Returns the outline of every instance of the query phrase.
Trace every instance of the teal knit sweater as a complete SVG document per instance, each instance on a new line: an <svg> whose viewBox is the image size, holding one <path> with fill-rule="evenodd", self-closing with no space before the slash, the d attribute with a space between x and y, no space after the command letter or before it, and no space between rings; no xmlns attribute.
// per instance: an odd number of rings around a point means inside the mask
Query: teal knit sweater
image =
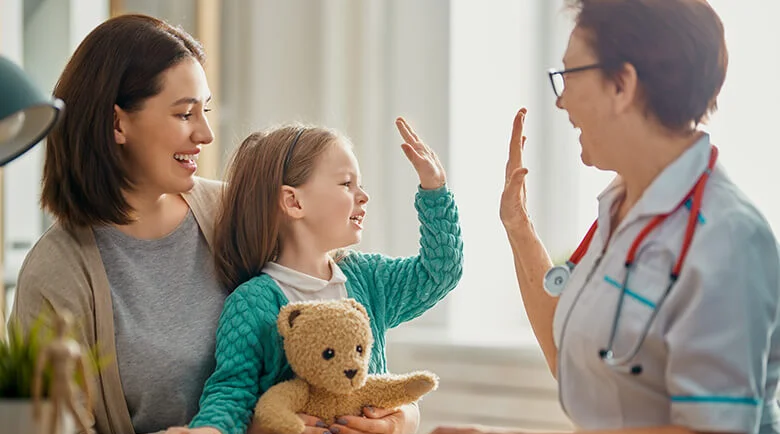
<svg viewBox="0 0 780 434"><path fill-rule="evenodd" d="M386 373L385 333L389 329L419 316L447 295L457 284L462 274L463 249L457 209L452 196L446 186L436 190L418 190L415 203L421 225L421 246L419 255L406 258L391 258L383 255L351 252L337 263L347 278L346 285L348 296L355 299L365 306L369 315L375 343L372 351L369 368L372 373ZM242 434L246 431L259 396L273 385L293 377L293 373L285 357L282 343L276 327L276 320L279 310L289 302L279 287L268 275L262 274L240 285L226 300L218 325L216 341L216 369L206 383L200 401L200 411L191 422L190 427L210 426L218 429L224 434Z"/></svg>

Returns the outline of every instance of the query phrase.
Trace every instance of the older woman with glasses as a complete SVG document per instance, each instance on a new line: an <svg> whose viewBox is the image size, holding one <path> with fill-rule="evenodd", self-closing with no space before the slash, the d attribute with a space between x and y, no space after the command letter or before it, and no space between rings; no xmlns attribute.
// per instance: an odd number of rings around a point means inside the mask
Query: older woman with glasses
<svg viewBox="0 0 780 434"><path fill-rule="evenodd" d="M716 99L725 79L728 59L721 20L705 0L582 0L569 2L578 14L563 60L564 69L549 72L558 107L566 111L573 126L579 129L583 164L618 174L598 198L598 217L566 265L555 267L536 233L526 204L525 180L529 170L523 166L525 108L515 117L500 213L513 251L518 281L530 322L550 369L558 381L561 406L577 427L588 432L657 433L723 432L780 433L780 410L776 397L780 372L780 262L776 240L766 220L726 174L708 134L697 128L716 107ZM480 432L476 429L438 428L436 434Z"/></svg>

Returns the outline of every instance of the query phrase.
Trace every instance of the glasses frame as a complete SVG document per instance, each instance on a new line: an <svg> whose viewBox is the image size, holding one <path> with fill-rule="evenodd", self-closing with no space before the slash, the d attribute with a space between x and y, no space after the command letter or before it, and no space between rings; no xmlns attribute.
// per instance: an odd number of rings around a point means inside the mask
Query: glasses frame
<svg viewBox="0 0 780 434"><path fill-rule="evenodd" d="M561 93L559 93L555 83L555 76L560 74L561 79L565 80L564 75L593 69L598 69L604 66L600 63L596 63L588 65L566 69L548 69L548 75L553 91L557 98L561 98Z"/></svg>

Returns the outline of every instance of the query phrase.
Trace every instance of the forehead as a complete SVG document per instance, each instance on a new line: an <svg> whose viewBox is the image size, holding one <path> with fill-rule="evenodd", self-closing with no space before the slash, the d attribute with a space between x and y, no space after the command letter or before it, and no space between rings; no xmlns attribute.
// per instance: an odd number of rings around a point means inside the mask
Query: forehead
<svg viewBox="0 0 780 434"><path fill-rule="evenodd" d="M158 96L168 99L169 98L178 99L184 97L188 97L197 99L204 101L210 96L210 92L204 70L200 63L193 58L186 58L163 72L161 76L162 89Z"/></svg>
<svg viewBox="0 0 780 434"><path fill-rule="evenodd" d="M597 61L597 57L591 46L591 35L589 31L576 27L575 27L570 36L566 50L563 57L563 63L568 67L579 66L585 63L591 63Z"/></svg>
<svg viewBox="0 0 780 434"><path fill-rule="evenodd" d="M351 145L340 138L337 138L333 143L324 153L321 160L323 164L321 165L323 168L330 169L334 171L343 171L348 170L356 172L358 171L358 167L357 160L352 150Z"/></svg>

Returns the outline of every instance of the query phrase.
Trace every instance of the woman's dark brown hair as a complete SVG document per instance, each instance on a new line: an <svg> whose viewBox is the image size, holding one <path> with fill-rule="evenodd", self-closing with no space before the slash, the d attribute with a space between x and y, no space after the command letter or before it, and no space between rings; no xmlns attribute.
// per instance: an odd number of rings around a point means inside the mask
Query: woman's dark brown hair
<svg viewBox="0 0 780 434"><path fill-rule="evenodd" d="M103 223L126 224L132 221L132 209L123 196L123 191L133 188L128 177L128 169L114 138L114 104L129 112L140 110L145 100L162 91L162 73L187 58L194 58L203 65L205 58L202 46L187 33L158 19L142 15L122 15L106 21L93 30L79 45L60 77L53 93L67 104L63 117L47 138L43 176L42 207L51 212L66 229Z"/></svg>
<svg viewBox="0 0 780 434"><path fill-rule="evenodd" d="M336 132L325 128L289 125L249 135L239 146L234 153L226 175L226 184L215 226L214 248L215 264L218 278L231 291L244 282L260 274L263 267L277 256L283 215L280 201L282 185L297 187L305 183L310 177L320 156L341 139L347 141Z"/></svg>
<svg viewBox="0 0 780 434"><path fill-rule="evenodd" d="M663 126L673 131L686 130L703 121L717 108L717 98L725 79L728 63L723 24L706 0L568 0L569 7L577 11L576 26L586 31L591 37L591 44L606 75L615 81L626 63L633 65L637 72L643 98L649 112L657 118Z"/></svg>

